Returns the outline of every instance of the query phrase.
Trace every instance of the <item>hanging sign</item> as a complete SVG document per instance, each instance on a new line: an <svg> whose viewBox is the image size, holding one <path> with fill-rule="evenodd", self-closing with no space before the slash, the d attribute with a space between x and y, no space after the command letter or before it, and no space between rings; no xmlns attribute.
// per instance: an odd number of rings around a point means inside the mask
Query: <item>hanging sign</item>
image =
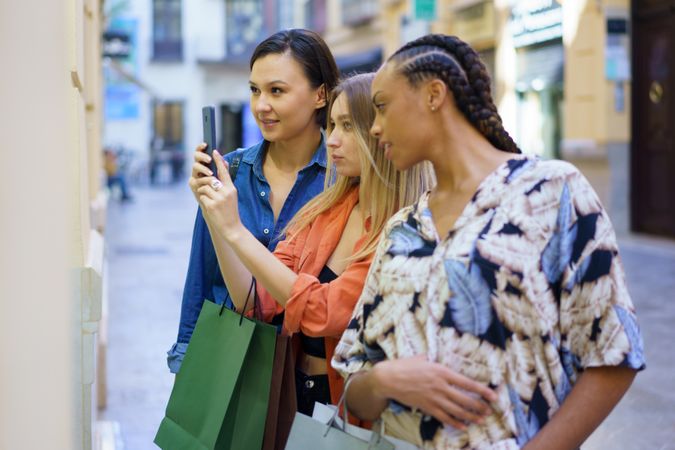
<svg viewBox="0 0 675 450"><path fill-rule="evenodd" d="M437 15L436 0L413 0L412 7L413 11L412 12L413 20L435 21L437 19Z"/></svg>
<svg viewBox="0 0 675 450"><path fill-rule="evenodd" d="M520 0L515 3L512 9L509 26L513 39L514 45L516 48L535 44L562 37L562 8L559 0Z"/></svg>

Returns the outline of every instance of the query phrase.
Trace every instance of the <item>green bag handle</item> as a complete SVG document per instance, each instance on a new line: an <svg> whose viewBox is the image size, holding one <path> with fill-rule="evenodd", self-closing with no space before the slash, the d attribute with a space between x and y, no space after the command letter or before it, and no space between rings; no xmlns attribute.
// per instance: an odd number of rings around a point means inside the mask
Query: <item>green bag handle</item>
<svg viewBox="0 0 675 450"><path fill-rule="evenodd" d="M254 294L254 309L258 303L257 298L256 281L254 277L252 277L251 286L250 284L249 290L247 294L244 306L241 311L240 314L239 327L242 323L244 318L244 310L245 312L252 291ZM227 302L227 298L231 298L228 289L228 293L226 298L222 304L219 312L219 316L222 316L225 306Z"/></svg>

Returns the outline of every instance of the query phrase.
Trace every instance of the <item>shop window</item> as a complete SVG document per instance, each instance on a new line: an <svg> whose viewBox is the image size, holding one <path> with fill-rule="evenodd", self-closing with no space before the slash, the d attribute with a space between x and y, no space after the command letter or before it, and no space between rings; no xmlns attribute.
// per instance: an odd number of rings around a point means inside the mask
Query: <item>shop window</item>
<svg viewBox="0 0 675 450"><path fill-rule="evenodd" d="M519 48L517 52L517 69L516 90L518 94L518 122L515 138L524 153L537 155L547 158L558 158L560 154L560 140L562 133L562 120L561 107L563 100L563 77L564 49L561 40Z"/></svg>
<svg viewBox="0 0 675 450"><path fill-rule="evenodd" d="M183 57L182 26L181 0L153 0L153 59L164 61L181 61Z"/></svg>
<svg viewBox="0 0 675 450"><path fill-rule="evenodd" d="M243 146L242 109L242 105L238 104L225 104L220 106L220 141L218 147L221 153L224 154Z"/></svg>
<svg viewBox="0 0 675 450"><path fill-rule="evenodd" d="M184 149L184 106L182 101L169 101L167 102L156 102L153 106L153 138L151 143L150 162L150 180L153 185L158 181L160 167L165 166L170 166L171 180L175 182L181 179L185 160Z"/></svg>
<svg viewBox="0 0 675 450"><path fill-rule="evenodd" d="M157 139L161 139L163 148L168 148L172 149L177 148L182 149L184 140L183 102L162 102L154 104L154 135Z"/></svg>

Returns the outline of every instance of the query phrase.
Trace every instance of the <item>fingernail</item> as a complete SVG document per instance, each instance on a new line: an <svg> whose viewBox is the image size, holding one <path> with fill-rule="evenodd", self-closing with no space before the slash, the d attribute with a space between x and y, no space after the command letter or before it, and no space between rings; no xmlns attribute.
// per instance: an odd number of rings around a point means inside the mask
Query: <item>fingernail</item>
<svg viewBox="0 0 675 450"><path fill-rule="evenodd" d="M213 152L218 155L220 156L219 152L217 151L219 150L214 149Z"/></svg>
<svg viewBox="0 0 675 450"><path fill-rule="evenodd" d="M210 169L209 171L209 175L212 176L213 174L213 173Z"/></svg>

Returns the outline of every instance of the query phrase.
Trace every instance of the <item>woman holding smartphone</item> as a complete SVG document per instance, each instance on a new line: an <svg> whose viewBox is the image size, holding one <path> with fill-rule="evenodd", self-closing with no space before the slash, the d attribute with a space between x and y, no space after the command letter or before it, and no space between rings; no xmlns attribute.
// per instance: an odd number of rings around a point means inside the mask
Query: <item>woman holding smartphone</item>
<svg viewBox="0 0 675 450"><path fill-rule="evenodd" d="M403 46L379 69L372 86L376 117L371 133L379 138L385 156L401 171L422 161L431 161L439 184L414 205L400 211L387 223L354 317L337 348L333 364L343 375L351 377L346 399L350 411L365 421L383 417L386 432L425 449L576 449L613 409L644 364L641 338L625 283L612 226L593 189L575 167L562 161L545 161L523 155L504 129L490 94L490 79L476 51L456 37L430 34Z"/></svg>
<svg viewBox="0 0 675 450"><path fill-rule="evenodd" d="M381 230L390 216L432 185L432 177L426 165L420 165L403 172L397 171L377 149L376 141L368 133L374 114L370 98L371 73L352 77L340 83L332 95L327 132L329 170L324 191L299 211L289 223L286 237L273 253L259 243L241 221L237 206L237 190L229 178L225 163L214 153L221 183L205 178L197 178L199 201L212 234L221 269L236 309L250 311L254 305L245 299L254 276L257 281L257 289L261 302L262 318L267 321L284 312L283 329L299 340L296 377L298 410L311 416L315 402L337 403L342 393L342 380L329 365L336 343L348 324L354 306L360 294ZM204 171L210 159L202 153L194 155Z"/></svg>
<svg viewBox="0 0 675 450"><path fill-rule="evenodd" d="M326 120L327 96L337 83L338 71L332 54L320 36L310 30L292 29L279 32L266 39L256 47L250 60L250 97L251 111L263 135L263 141L249 148L236 150L224 156L229 163L236 157L240 161L234 183L241 193L238 200L241 221L259 243L270 251L274 249L290 218L308 201L321 192L324 182L326 159L322 130ZM205 298L220 304L226 301L228 293L222 278L212 241L200 208L197 214L193 235L190 259L183 295L181 315L177 341L168 352L168 364L171 371L177 374ZM195 163L189 185L198 199L199 177L210 177L212 173ZM197 150L205 149L202 143Z"/></svg>

